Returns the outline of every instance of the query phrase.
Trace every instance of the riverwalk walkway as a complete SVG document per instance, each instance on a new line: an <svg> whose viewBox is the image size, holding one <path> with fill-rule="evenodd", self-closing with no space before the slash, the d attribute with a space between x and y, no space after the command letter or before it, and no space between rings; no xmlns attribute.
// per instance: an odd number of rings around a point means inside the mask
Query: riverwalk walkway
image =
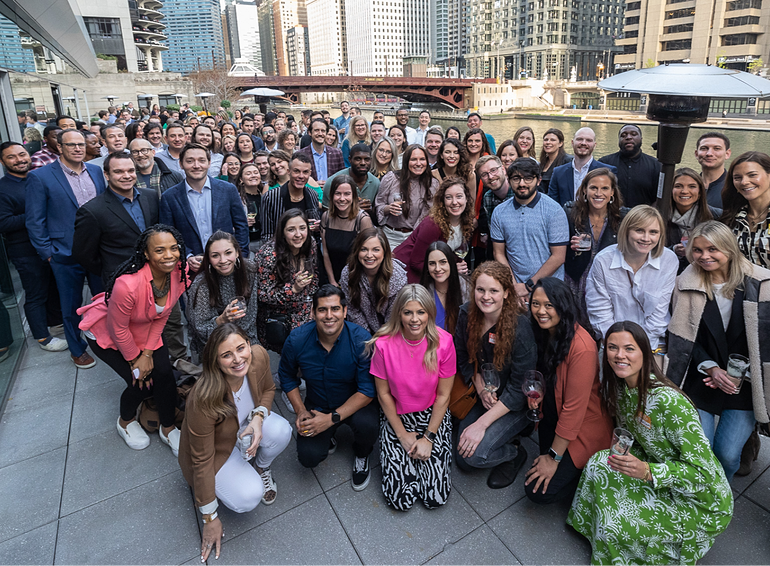
<svg viewBox="0 0 770 566"><path fill-rule="evenodd" d="M43 353L31 338L0 426L0 564L199 564L200 523L191 492L168 448L153 434L150 447L138 452L129 449L115 432L119 399L125 384L103 362L88 370L76 370L67 353ZM371 483L363 492L354 492L349 484L353 458L348 428L341 428L339 450L313 471L302 468L297 461L294 440L272 465L279 492L275 504L239 516L219 506L226 535L220 559L208 564L589 564L590 547L586 540L564 524L568 504L537 508L523 496L523 471L511 487L496 491L486 488L486 470L468 474L453 468L453 489L447 506L430 512L418 504L406 514L388 509L380 489L379 461L375 455ZM770 446L766 438L751 476L734 479L735 513L731 524L704 559L702 564L767 564L770 559ZM535 442L523 440L529 455L526 470L536 453ZM294 422L279 399L273 408ZM275 369L278 357L270 355Z"/></svg>

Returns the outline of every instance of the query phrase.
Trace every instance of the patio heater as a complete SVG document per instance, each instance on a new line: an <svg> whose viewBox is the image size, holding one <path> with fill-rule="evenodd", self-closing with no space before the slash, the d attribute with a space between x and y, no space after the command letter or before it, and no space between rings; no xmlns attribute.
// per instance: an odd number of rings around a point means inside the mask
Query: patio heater
<svg viewBox="0 0 770 566"><path fill-rule="evenodd" d="M646 114L648 119L658 121L657 159L662 165L657 194L658 205L665 218L669 215L675 167L681 161L690 125L707 121L711 98L747 98L756 105L756 99L770 96L770 81L749 73L707 65L687 64L670 64L620 73L597 83L600 89L612 92L640 93L649 95L649 103Z"/></svg>
<svg viewBox="0 0 770 566"><path fill-rule="evenodd" d="M206 92L202 92L194 95L196 97L201 99L205 114L209 116L209 113L207 109L207 98L216 96L214 95L216 94Z"/></svg>
<svg viewBox="0 0 770 566"><path fill-rule="evenodd" d="M144 100L146 108L149 110L151 109L151 105L152 99L156 97L156 95L150 94L142 94L144 95L139 95L136 97L140 100Z"/></svg>

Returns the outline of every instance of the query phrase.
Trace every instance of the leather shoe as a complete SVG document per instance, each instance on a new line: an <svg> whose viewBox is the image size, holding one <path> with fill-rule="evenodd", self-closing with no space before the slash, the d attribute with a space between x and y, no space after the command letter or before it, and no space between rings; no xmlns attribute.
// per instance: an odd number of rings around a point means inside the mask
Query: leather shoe
<svg viewBox="0 0 770 566"><path fill-rule="evenodd" d="M73 355L71 355L74 364L80 369L88 369L93 367L96 365L96 361L85 351L82 355L77 357Z"/></svg>
<svg viewBox="0 0 770 566"><path fill-rule="evenodd" d="M488 487L492 489L501 489L507 487L513 483L519 471L527 458L527 452L523 447L519 446L517 454L513 461L504 462L494 467L490 473L487 482Z"/></svg>

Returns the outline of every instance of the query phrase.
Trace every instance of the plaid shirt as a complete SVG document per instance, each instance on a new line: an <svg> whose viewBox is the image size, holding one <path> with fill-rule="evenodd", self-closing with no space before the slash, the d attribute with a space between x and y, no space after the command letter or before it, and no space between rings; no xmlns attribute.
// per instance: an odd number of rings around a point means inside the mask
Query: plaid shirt
<svg viewBox="0 0 770 566"><path fill-rule="evenodd" d="M489 190L485 191L482 198L482 205L485 211L487 217L487 221L491 222L492 213L497 206L515 195L509 184L509 189L505 199L498 198L493 191Z"/></svg>
<svg viewBox="0 0 770 566"><path fill-rule="evenodd" d="M48 149L46 145L43 148L34 154L31 158L31 170L39 168L49 164L57 160L59 156Z"/></svg>
<svg viewBox="0 0 770 566"><path fill-rule="evenodd" d="M732 229L736 236L741 253L753 264L759 266L766 268L770 268L770 215L762 222L755 226L756 230L752 232L747 219L748 206L745 206L741 211L737 213Z"/></svg>
<svg viewBox="0 0 770 566"><path fill-rule="evenodd" d="M150 189L156 192L160 198L162 193L161 186L161 177L162 177L160 169L158 165L154 164L150 177L149 186L145 183L142 176L137 175L137 180L135 186L138 189Z"/></svg>

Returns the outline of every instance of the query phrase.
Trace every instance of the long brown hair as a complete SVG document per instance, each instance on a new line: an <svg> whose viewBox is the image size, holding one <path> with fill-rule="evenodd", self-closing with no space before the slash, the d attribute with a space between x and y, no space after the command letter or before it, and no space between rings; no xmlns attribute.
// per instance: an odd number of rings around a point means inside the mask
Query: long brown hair
<svg viewBox="0 0 770 566"><path fill-rule="evenodd" d="M444 309L445 313L444 326L445 330L451 334L454 334L456 324L461 304L463 303L462 290L459 273L457 267L457 257L446 242L436 241L429 245L426 251L420 282L421 285L429 289L432 285L435 290L435 282L429 272L428 266L430 254L435 251L442 253L446 259L449 265L450 274L448 280L448 287Z"/></svg>
<svg viewBox="0 0 770 566"><path fill-rule="evenodd" d="M225 376L220 368L218 350L222 343L232 335L236 334L245 340L248 347L249 339L244 330L235 324L229 322L215 328L205 345L202 354L202 372L189 394L194 401L196 409L200 411L205 417L213 420L220 421L231 416L237 416L237 409L232 398L232 393Z"/></svg>
<svg viewBox="0 0 770 566"><path fill-rule="evenodd" d="M603 167L588 172L582 182L577 192L572 213L575 226L580 227L586 226L588 222L590 206L587 197L587 188L591 180L600 176L606 176L610 179L613 195L607 206L607 210L608 226L614 233L618 232L621 221L621 208L623 204L622 196L618 186L617 178L614 173L607 168Z"/></svg>
<svg viewBox="0 0 770 566"><path fill-rule="evenodd" d="M493 363L500 372L510 357L513 343L515 339L518 316L523 313L518 301L518 297L514 289L514 283L510 268L496 261L486 261L475 269L471 278L471 296L468 309L468 336L467 349L471 360L477 360L481 348L482 328L485 317L475 302L475 291L478 278L482 274L490 276L497 281L508 295L504 300L500 316L496 324Z"/></svg>
<svg viewBox="0 0 770 566"><path fill-rule="evenodd" d="M735 187L733 180L733 175L736 167L740 164L746 162L757 163L766 173L770 174L770 156L766 153L755 151L750 151L742 154L732 161L727 174L722 192L722 200L724 208L724 212L721 221L732 229L736 215L740 212L742 208L748 205L748 201L740 193Z"/></svg>
<svg viewBox="0 0 770 566"><path fill-rule="evenodd" d="M641 326L631 321L619 321L610 326L605 335L605 346L602 358L603 378L600 385L600 392L604 407L610 417L615 418L618 414L619 382L623 379L617 377L608 361L607 340L613 334L623 332L629 332L643 355L643 360L637 384L638 394L638 401L636 414L644 414L648 392L652 389L660 387L669 387L686 396L677 386L656 369L652 352L647 334Z"/></svg>
<svg viewBox="0 0 770 566"><path fill-rule="evenodd" d="M378 238L384 254L383 260L372 284L372 290L374 294L374 305L376 310L381 312L385 310L389 295L389 284L393 271L393 261L389 243L381 228L370 227L360 231L353 244L351 252L348 258L349 284L349 299L352 306L359 309L361 304L361 279L366 276L363 267L358 258L358 254L366 241L371 238Z"/></svg>
<svg viewBox="0 0 770 566"><path fill-rule="evenodd" d="M534 132L532 128L528 126L522 126L514 133L513 140L518 144L516 145L520 147L518 140L522 133L527 131L531 134L532 138L532 144L528 150L526 150L525 155L520 154L519 157L529 157L536 158L536 140Z"/></svg>
<svg viewBox="0 0 770 566"><path fill-rule="evenodd" d="M462 231L462 238L464 242L470 241L474 229L473 227L474 213L473 196L468 188L466 181L459 177L455 176L445 178L441 183L433 198L433 203L429 215L439 228L445 240L449 241L452 235L452 231L449 220L449 215L444 202L444 196L446 191L453 186L462 186L466 199L466 207L460 217L460 224Z"/></svg>
<svg viewBox="0 0 770 566"><path fill-rule="evenodd" d="M707 189L700 174L692 168L684 167L676 170L673 180L674 185L678 178L683 176L687 176L693 179L698 186L698 199L694 206L697 207L695 221L695 225L714 219L707 202ZM676 209L676 203L673 197L673 191L672 189L671 204L671 215ZM669 217L668 222L672 221Z"/></svg>
<svg viewBox="0 0 770 566"><path fill-rule="evenodd" d="M201 270L203 274L205 283L209 290L209 305L213 308L224 309L221 297L219 275L211 265L209 256L211 247L216 241L227 240L234 248L237 256L233 273L236 295L244 297L247 303L251 294L252 288L249 265L242 255L241 249L234 235L218 229L209 239L206 245L201 264Z"/></svg>
<svg viewBox="0 0 770 566"><path fill-rule="evenodd" d="M426 162L426 166L425 170L417 179L418 182L422 189L422 204L426 207L432 196L430 190L434 178L428 162L428 155L426 150L422 146L415 144L408 146L404 154L402 162L402 167L399 173L399 179L400 191L403 199L402 210L403 217L407 218L410 212L411 206L419 204L411 202L410 189L410 183L412 175L409 169L409 162L413 153L417 151L423 152Z"/></svg>
<svg viewBox="0 0 770 566"><path fill-rule="evenodd" d="M563 158L566 154L564 147L564 141L565 141L563 132L557 128L549 128L543 135L543 140L548 135L555 135L561 144L557 153L553 160L555 162ZM545 147L541 147L540 157L539 161L540 161L541 170L544 170L549 161L549 157L544 148Z"/></svg>

